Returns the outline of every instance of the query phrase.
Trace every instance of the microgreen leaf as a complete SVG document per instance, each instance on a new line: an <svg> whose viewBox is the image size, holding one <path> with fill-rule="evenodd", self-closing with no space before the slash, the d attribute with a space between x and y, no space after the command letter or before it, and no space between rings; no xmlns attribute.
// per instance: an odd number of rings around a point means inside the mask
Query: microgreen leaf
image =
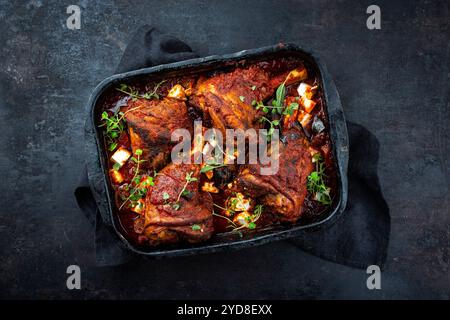
<svg viewBox="0 0 450 320"><path fill-rule="evenodd" d="M127 186L126 190L129 191L129 197L125 198L122 204L120 205L119 210L121 210L124 205L130 202L129 207L135 207L142 198L144 198L148 191L148 186L154 186L153 178L149 177L144 178L140 173L140 167L141 163L145 162L145 160L141 160L139 156L143 153L138 151L141 149L137 149L135 152L136 157L131 157L132 161L136 163L134 170L134 175L131 180L131 183Z"/></svg>
<svg viewBox="0 0 450 320"><path fill-rule="evenodd" d="M101 116L102 124L98 127L104 127L103 133L107 143L109 151L114 151L118 145L117 140L120 136L124 130L125 126L123 119L123 113L119 112L115 113L110 116L108 112L104 111Z"/></svg>
<svg viewBox="0 0 450 320"><path fill-rule="evenodd" d="M118 144L117 142L113 142L108 146L108 150L111 151L113 151L117 148Z"/></svg>
<svg viewBox="0 0 450 320"><path fill-rule="evenodd" d="M182 195L186 196L190 195L190 192L186 189L189 183L190 183L194 182L198 180L197 178L192 176L195 173L191 171L192 172L186 173L185 179L186 181L177 198L175 202L173 203L172 204L172 208L174 208L174 210L179 210L181 205L180 204L180 199ZM168 200L168 194L167 197L165 192L163 195L163 199L166 200Z"/></svg>
<svg viewBox="0 0 450 320"><path fill-rule="evenodd" d="M188 190L184 190L181 194L182 197L189 197L191 194L192 193Z"/></svg>
<svg viewBox="0 0 450 320"><path fill-rule="evenodd" d="M314 200L324 205L331 205L332 201L330 194L330 188L326 186L324 180L325 174L324 163L319 153L316 153L312 159L316 166L316 170L310 173L307 179L307 190L314 194Z"/></svg>
<svg viewBox="0 0 450 320"><path fill-rule="evenodd" d="M117 90L128 95L129 96L134 100L138 99L140 98L149 100L152 99L159 99L159 94L157 93L159 88L166 80L162 80L162 81L155 85L152 91L149 91L143 94L141 94L136 90L132 87L125 84L120 84L120 86L115 90Z"/></svg>
<svg viewBox="0 0 450 320"><path fill-rule="evenodd" d="M283 115L287 115L291 116L293 114L294 110L297 110L299 106L297 102L296 104L295 102L287 106L283 112Z"/></svg>
<svg viewBox="0 0 450 320"><path fill-rule="evenodd" d="M276 105L278 106L282 106L284 100L285 94L285 84L283 83L277 88L276 93Z"/></svg>
<svg viewBox="0 0 450 320"><path fill-rule="evenodd" d="M205 173L209 171L214 170L214 169L226 166L226 164L214 163L208 163L210 164L206 164L201 168L200 172L203 173Z"/></svg>

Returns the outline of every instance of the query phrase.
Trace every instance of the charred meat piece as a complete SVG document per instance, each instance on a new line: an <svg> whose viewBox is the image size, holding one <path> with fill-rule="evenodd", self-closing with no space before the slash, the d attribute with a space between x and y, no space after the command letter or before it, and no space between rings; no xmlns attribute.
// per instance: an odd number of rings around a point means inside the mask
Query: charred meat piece
<svg viewBox="0 0 450 320"><path fill-rule="evenodd" d="M192 243L203 241L209 239L213 232L212 200L210 195L199 191L200 168L198 165L178 164L171 163L159 172L154 181L156 185L150 189L146 197L145 204L145 213L139 219L135 221L135 231L142 234L151 245L155 245L165 243L173 243L181 241L186 241Z"/></svg>
<svg viewBox="0 0 450 320"><path fill-rule="evenodd" d="M270 72L266 65L258 64L243 68L239 67L230 72L219 73L206 79L200 79L197 84L189 101L211 119L214 127L224 132L226 128L241 129L246 130L250 128L257 128L261 125L257 122L260 114L252 105L252 101L261 101L266 99L271 96L279 85L286 81L286 84L301 80L307 77L306 69L301 65L298 68L277 73Z"/></svg>
<svg viewBox="0 0 450 320"><path fill-rule="evenodd" d="M171 135L174 130L182 128L187 130L192 134L192 121L190 121L186 105L182 99L166 98L162 100L148 100L144 99L130 100L127 105L121 110L124 112L126 121L127 122L131 145L134 153L138 149L144 150L142 158L147 160L144 164L145 168L157 170L163 167L169 161L171 149L178 142L171 142Z"/></svg>
<svg viewBox="0 0 450 320"><path fill-rule="evenodd" d="M313 169L311 154L313 150L299 128L295 127L285 133L279 148L279 171L272 175L260 175L261 164L242 166L239 174L234 183L236 190L253 198L257 198L257 201L265 205L269 211L276 215L280 221L294 222L302 215L302 207L307 191L307 178Z"/></svg>

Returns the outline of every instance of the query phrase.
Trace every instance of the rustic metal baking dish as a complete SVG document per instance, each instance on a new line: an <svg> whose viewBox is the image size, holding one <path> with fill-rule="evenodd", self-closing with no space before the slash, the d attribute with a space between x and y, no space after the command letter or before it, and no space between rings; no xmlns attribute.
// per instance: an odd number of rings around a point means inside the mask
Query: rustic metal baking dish
<svg viewBox="0 0 450 320"><path fill-rule="evenodd" d="M94 90L88 102L89 118L86 122L86 149L89 181L101 215L106 224L113 228L124 247L136 253L148 256L159 257L188 255L243 248L270 242L294 237L307 229L320 228L330 225L345 209L347 198L347 168L349 151L347 129L340 99L334 83L325 66L316 55L307 52L292 44L280 44L273 46L241 51L236 53L217 56L212 56L156 66L114 75L101 82ZM166 247L138 247L127 240L119 231L117 216L115 212L114 195L107 172L106 152L102 142L102 134L98 127L101 110L97 104L98 100L106 90L119 84L137 80L141 77L145 76L147 80L152 78L159 79L171 76L178 76L224 68L232 62L247 59L248 61L266 59L281 56L297 56L314 67L322 83L325 106L328 115L330 135L335 158L338 180L338 198L328 212L313 221L304 222L300 220L297 224L276 226L246 234L242 237L236 234L222 234L216 235L209 241L193 245L187 244L179 244Z"/></svg>

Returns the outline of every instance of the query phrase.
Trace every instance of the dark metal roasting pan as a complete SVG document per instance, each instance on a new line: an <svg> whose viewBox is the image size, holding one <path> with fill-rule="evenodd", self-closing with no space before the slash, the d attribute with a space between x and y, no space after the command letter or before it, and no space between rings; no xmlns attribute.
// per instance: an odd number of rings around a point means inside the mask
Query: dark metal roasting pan
<svg viewBox="0 0 450 320"><path fill-rule="evenodd" d="M113 228L117 234L118 240L124 247L138 254L154 257L165 257L189 255L239 249L294 237L308 230L327 227L334 222L344 211L347 199L347 169L349 150L346 123L340 99L334 83L325 66L316 55L305 51L293 44L278 44L278 45L242 51L233 54L217 55L156 66L114 75L105 79L96 87L91 95L88 103L89 117L86 122L85 130L87 165L89 181L101 215L106 224ZM316 220L305 222L301 220L292 225L278 225L265 229L247 233L242 236L235 234L216 234L208 241L196 244L180 244L158 247L143 247L137 246L130 242L120 233L117 215L115 213L114 192L110 185L107 167L107 156L103 143L101 129L98 128L101 111L97 102L106 90L125 82L136 81L143 77L147 80L164 78L208 71L225 67L233 62L245 59L249 61L275 58L285 56L295 56L311 65L315 70L322 84L325 107L328 116L330 136L333 148L338 181L337 186L337 198L328 212L319 216Z"/></svg>

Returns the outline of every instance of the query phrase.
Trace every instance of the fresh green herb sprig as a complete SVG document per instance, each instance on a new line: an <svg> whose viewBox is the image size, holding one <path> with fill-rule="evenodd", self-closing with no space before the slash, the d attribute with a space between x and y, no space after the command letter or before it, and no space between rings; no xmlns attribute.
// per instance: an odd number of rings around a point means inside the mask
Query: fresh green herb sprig
<svg viewBox="0 0 450 320"><path fill-rule="evenodd" d="M221 206L216 204L217 203L213 203L213 207L214 206L226 212L228 212L232 215L236 214L235 213L235 211L229 207L228 206L224 207ZM225 203L229 203L228 202L229 197L225 202Z"/></svg>
<svg viewBox="0 0 450 320"><path fill-rule="evenodd" d="M127 85L128 84L120 84L120 85L116 90L120 92L124 93L131 97L134 100L141 98L149 100L154 99L159 99L161 95L157 94L160 87L166 80L162 80L151 90L153 91L149 91L143 94L141 94L136 90L132 87Z"/></svg>
<svg viewBox="0 0 450 320"><path fill-rule="evenodd" d="M286 107L283 111L283 115L287 115L292 116L292 114L293 114L295 110L297 110L299 106L298 103L294 102L292 103L287 106Z"/></svg>
<svg viewBox="0 0 450 320"><path fill-rule="evenodd" d="M181 197L188 197L190 194L189 190L187 190L187 188L189 184L198 180L197 178L192 176L195 173L191 171L192 172L186 173L185 180L186 181L182 189L178 195L178 196L175 202L171 203L172 208L175 210L179 210L181 206L180 201Z"/></svg>
<svg viewBox="0 0 450 320"><path fill-rule="evenodd" d="M299 106L296 102L291 103L287 106L284 105L285 96L286 94L285 81L276 89L275 99L272 100L272 106L265 105L262 101L258 102L255 100L252 101L252 105L258 110L262 110L264 114L281 115L287 115L291 116L294 112L294 110L297 110ZM272 136L274 132L275 128L279 126L280 122L278 119L270 120L266 117L262 116L259 121L268 123L270 125L269 130L267 134L267 140L271 140Z"/></svg>
<svg viewBox="0 0 450 320"><path fill-rule="evenodd" d="M135 100L142 97L141 96L139 92L132 87L125 84L120 84L120 85L116 90L123 93L127 94L129 96L134 100Z"/></svg>
<svg viewBox="0 0 450 320"><path fill-rule="evenodd" d="M253 211L253 214L247 217L246 218L247 225L244 225L238 228L239 229L246 226L249 229L255 229L257 226L256 222L259 220L263 212L264 208L264 206L260 204L256 205Z"/></svg>
<svg viewBox="0 0 450 320"><path fill-rule="evenodd" d="M266 134L267 141L270 141L272 138L272 136L275 131L275 130L279 125L280 121L276 119L275 120L271 120L264 116L262 116L259 120L260 123L264 123L265 122L269 124L269 129Z"/></svg>
<svg viewBox="0 0 450 320"><path fill-rule="evenodd" d="M262 103L264 102L258 102L254 100L253 99L252 104L256 109L256 110L260 110L260 109L265 113L277 114L282 115L292 115L294 110L297 110L299 106L298 103L294 102L285 107L283 106L281 107L277 105L275 106L267 106ZM272 104L274 103L272 100Z"/></svg>
<svg viewBox="0 0 450 320"><path fill-rule="evenodd" d="M262 102L256 103L256 107L257 109L262 108L262 109L264 113L268 113L270 108L272 114L282 114L284 109L284 102L286 91L285 87L285 83L284 82L276 89L275 99L272 100L272 106L264 106Z"/></svg>
<svg viewBox="0 0 450 320"><path fill-rule="evenodd" d="M256 205L252 215L248 218L247 223L248 221L248 228L251 229L255 229L256 227L256 222L258 221L262 214L264 210L264 206L260 204Z"/></svg>
<svg viewBox="0 0 450 320"><path fill-rule="evenodd" d="M324 205L331 205L332 201L330 194L330 188L326 186L324 180L325 176L325 172L324 163L322 157L318 153L313 156L313 161L316 165L316 170L312 172L307 178L308 179L307 184L307 190L314 194L314 200Z"/></svg>
<svg viewBox="0 0 450 320"><path fill-rule="evenodd" d="M214 157L206 160L205 165L201 168L200 173L205 173L214 170L214 169L227 166L229 163L228 164L224 162L223 157L221 160L218 156L223 155L227 162L227 159L235 159L234 153L235 154L237 150L234 147L233 150L227 150L227 152L224 151L220 146L220 144L216 143L215 145L218 149L220 153L216 153Z"/></svg>
<svg viewBox="0 0 450 320"><path fill-rule="evenodd" d="M233 229L238 228L238 227L232 220L225 216L220 214L215 213L215 212L213 209L212 215L216 216L220 218L222 218L228 221L230 225L229 226L229 227L233 227ZM219 206L215 204L213 205L216 206L223 210L224 210L224 208Z"/></svg>
<svg viewBox="0 0 450 320"><path fill-rule="evenodd" d="M217 214L213 211L212 214L216 216L224 219L228 221L229 223L230 224L227 226L231 228L231 232L240 232L240 230L246 227L249 229L255 229L257 225L256 224L256 223L260 218L264 210L264 206L260 204L257 204L252 212L254 213L246 218L247 225L243 225L239 226L233 221L229 218L223 215ZM214 203L212 204L222 210L230 212L233 216L235 214L235 213L236 212L229 208L225 208Z"/></svg>
<svg viewBox="0 0 450 320"><path fill-rule="evenodd" d="M117 140L125 129L125 124L123 120L123 112L118 112L110 116L107 111L103 111L101 119L103 123L98 127L105 127L104 134L107 141L109 151L114 151L118 146Z"/></svg>
<svg viewBox="0 0 450 320"><path fill-rule="evenodd" d="M154 99L152 98L160 99L160 94L159 96L158 91L160 87L166 80L162 80L154 87L152 91L143 94L145 95L141 96L145 99Z"/></svg>
<svg viewBox="0 0 450 320"><path fill-rule="evenodd" d="M285 86L285 82L284 82L277 88L276 93L276 98L272 101L272 105L276 108L273 110L276 110L280 115L281 111L282 113L283 107L286 91Z"/></svg>
<svg viewBox="0 0 450 320"><path fill-rule="evenodd" d="M276 112L281 115L292 115L294 110L297 110L299 106L298 103L294 102L285 107L284 103L286 92L285 83L287 79L277 88L276 95L276 99L273 100L272 103Z"/></svg>
<svg viewBox="0 0 450 320"><path fill-rule="evenodd" d="M120 211L129 201L131 207L134 207L140 205L139 200L145 197L148 191L148 187L154 186L153 177L148 177L142 182L142 176L140 171L140 167L142 163L146 161L146 160L141 159L142 151L140 148L135 151L135 156L130 157L131 161L135 162L136 166L134 170L134 175L130 182L128 186L129 195L124 201L119 208Z"/></svg>
<svg viewBox="0 0 450 320"><path fill-rule="evenodd" d="M106 127L104 132L106 137L109 151L114 151L118 145L117 140L125 128L125 114L140 108L142 106L138 106L128 110L125 112L120 111L115 113L110 116L108 112L104 111L101 118L103 123L98 127ZM139 94L139 92L131 87L125 84L121 84L119 88L115 89L130 96L134 100L141 98L150 100L151 99L159 99L160 97L158 93L159 87L167 80L163 80L154 87L152 91L143 94Z"/></svg>
<svg viewBox="0 0 450 320"><path fill-rule="evenodd" d="M226 166L226 164L222 163L220 163L214 159L210 159L212 160L207 161L205 165L201 168L200 172L202 173L206 173L207 172L215 169L218 168Z"/></svg>

